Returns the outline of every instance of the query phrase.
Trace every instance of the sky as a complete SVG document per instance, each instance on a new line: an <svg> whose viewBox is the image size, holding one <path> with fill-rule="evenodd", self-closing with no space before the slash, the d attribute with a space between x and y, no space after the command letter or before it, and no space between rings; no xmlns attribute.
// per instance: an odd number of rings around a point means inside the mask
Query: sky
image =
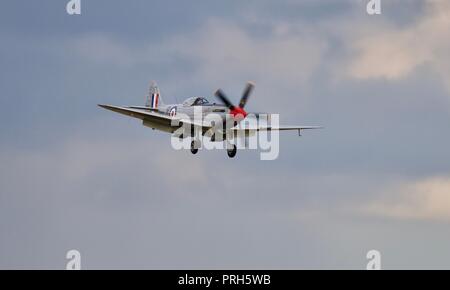
<svg viewBox="0 0 450 290"><path fill-rule="evenodd" d="M0 269L65 269L67 250L79 250L83 269L366 269L368 250L377 249L381 254L382 269L450 269L450 133L450 1L441 0L382 0L382 15L367 15L365 0L319 1L248 1L143 1L82 0L81 15L67 15L64 0L23 1L1 1L0 18ZM100 109L96 104L143 105L150 80L157 80L166 104L201 95L213 100L213 92L220 87L237 103L246 81L253 80L257 86L247 105L249 110L280 113L280 124L324 125L325 129L298 135L294 131L280 134L280 156L274 161L260 161L258 150L241 151L231 160L223 150L201 151L196 155L171 149L169 135L143 127L139 121Z"/></svg>

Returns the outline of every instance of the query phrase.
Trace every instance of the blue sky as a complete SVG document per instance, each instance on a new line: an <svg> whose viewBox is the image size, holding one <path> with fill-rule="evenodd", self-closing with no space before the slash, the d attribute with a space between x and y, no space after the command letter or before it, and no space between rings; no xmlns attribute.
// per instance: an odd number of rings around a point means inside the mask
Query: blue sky
<svg viewBox="0 0 450 290"><path fill-rule="evenodd" d="M374 249L381 251L383 268L448 268L450 234L447 229L450 221L450 138L448 134L450 94L450 5L445 1L382 1L382 15L370 16L365 13L365 1L82 1L82 16L66 15L65 1L5 1L0 12L0 76L0 133L0 268L65 268L65 253L73 247L81 252L83 268L322 268L365 268L367 250ZM196 94L208 97L220 86L236 101L247 79L256 81L256 89L248 104L249 110L280 113L281 124L322 124L327 128L319 132L307 132L300 138L294 133L281 134L280 158L270 162L259 161L259 152L245 151L231 161L223 151L202 151L197 155L171 149L168 135L146 129L139 122L97 108L96 103L144 105L149 80L157 80L164 100L171 103Z"/></svg>

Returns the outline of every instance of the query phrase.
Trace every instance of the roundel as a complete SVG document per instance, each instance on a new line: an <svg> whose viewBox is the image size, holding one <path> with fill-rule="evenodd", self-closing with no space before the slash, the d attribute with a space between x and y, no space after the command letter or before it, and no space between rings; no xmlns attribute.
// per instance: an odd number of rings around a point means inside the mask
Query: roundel
<svg viewBox="0 0 450 290"><path fill-rule="evenodd" d="M171 108L169 112L169 115L173 117L174 116L176 115L177 107L175 106Z"/></svg>

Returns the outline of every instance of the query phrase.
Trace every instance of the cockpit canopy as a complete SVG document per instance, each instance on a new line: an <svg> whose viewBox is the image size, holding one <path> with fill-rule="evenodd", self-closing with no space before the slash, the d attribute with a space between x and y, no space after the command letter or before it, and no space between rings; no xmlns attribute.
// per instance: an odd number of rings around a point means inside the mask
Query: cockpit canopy
<svg viewBox="0 0 450 290"><path fill-rule="evenodd" d="M207 104L209 104L208 100L202 97L190 97L183 102L183 106L199 106Z"/></svg>

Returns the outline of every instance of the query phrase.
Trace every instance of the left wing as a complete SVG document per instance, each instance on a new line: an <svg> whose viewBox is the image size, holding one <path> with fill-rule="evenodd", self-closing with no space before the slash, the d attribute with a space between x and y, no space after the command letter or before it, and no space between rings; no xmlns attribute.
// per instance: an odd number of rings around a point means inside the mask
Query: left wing
<svg viewBox="0 0 450 290"><path fill-rule="evenodd" d="M252 133L262 131L273 131L277 130L278 131L297 130L300 136L302 130L321 129L325 128L321 126L273 126L253 127L245 128L247 127L240 127L239 125L237 126L230 129L235 132L239 132Z"/></svg>

